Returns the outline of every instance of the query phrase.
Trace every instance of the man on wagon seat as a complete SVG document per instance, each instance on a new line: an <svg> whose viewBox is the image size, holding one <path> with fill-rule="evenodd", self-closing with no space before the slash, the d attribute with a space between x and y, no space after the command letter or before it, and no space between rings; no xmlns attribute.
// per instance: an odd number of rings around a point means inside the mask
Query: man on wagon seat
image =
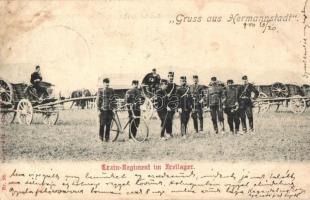
<svg viewBox="0 0 310 200"><path fill-rule="evenodd" d="M39 99L43 94L43 98L47 98L49 95L46 88L40 85L40 84L42 80L42 76L40 71L40 67L39 65L35 67L35 73L34 71L31 75L31 77L30 81L33 86L36 90L37 96Z"/></svg>
<svg viewBox="0 0 310 200"><path fill-rule="evenodd" d="M146 92L149 94L153 95L157 91L159 87L160 81L161 78L160 78L159 74L156 73L156 69L154 69L156 68L152 69L152 72L147 74L142 81L142 84L146 86Z"/></svg>

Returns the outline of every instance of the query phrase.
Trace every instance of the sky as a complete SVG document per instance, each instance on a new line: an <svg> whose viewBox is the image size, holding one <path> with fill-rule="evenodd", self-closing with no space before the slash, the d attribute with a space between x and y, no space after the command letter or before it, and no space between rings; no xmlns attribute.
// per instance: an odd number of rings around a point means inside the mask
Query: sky
<svg viewBox="0 0 310 200"><path fill-rule="evenodd" d="M212 76L216 76L221 80L233 79L238 83L242 75L247 74L252 82L258 84L270 84L277 81L295 83L309 83L309 79L302 78L304 69L303 64L304 49L302 47L303 32L302 15L301 11L303 6L302 1L258 1L255 5L245 0L224 1L220 3L212 0L206 1L200 0L194 1L176 0L151 2L141 1L110 1L60 1L46 2L42 1L0 2L1 17L5 22L0 25L0 76L14 83L19 82L28 82L36 64L41 66L44 80L53 83L58 90L71 90L83 88L93 89L98 87L98 77L110 77L112 87L128 87L133 79L141 80L145 74L156 68L161 77L166 77L168 71L175 71L177 83L179 76L185 75L189 78L195 74L199 75L201 84L207 84ZM298 16L294 21L276 24L276 31L267 31L263 33L258 23L255 28L243 28L242 23L235 24L226 22L229 16L236 13L247 15L268 15L293 13ZM168 23L181 13L186 16L197 17L202 16L202 23L182 23L178 25ZM206 22L207 16L223 16L223 21L219 23Z"/></svg>

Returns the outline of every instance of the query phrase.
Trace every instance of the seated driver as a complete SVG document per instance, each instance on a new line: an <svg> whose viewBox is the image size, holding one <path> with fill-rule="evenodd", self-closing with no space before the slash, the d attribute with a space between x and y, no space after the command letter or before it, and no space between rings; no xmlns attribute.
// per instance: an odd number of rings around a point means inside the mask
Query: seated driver
<svg viewBox="0 0 310 200"><path fill-rule="evenodd" d="M149 94L156 94L154 93L158 90L161 78L160 78L159 74L156 73L156 69L154 69L156 68L152 69L152 72L147 74L142 81L142 84L148 86L146 89Z"/></svg>
<svg viewBox="0 0 310 200"><path fill-rule="evenodd" d="M42 80L42 76L40 71L40 67L39 65L35 67L35 73L34 71L31 75L31 77L30 81L33 86L36 90L38 98L39 96L40 98L43 94L43 97L48 97L49 95L46 88L40 85L40 84Z"/></svg>

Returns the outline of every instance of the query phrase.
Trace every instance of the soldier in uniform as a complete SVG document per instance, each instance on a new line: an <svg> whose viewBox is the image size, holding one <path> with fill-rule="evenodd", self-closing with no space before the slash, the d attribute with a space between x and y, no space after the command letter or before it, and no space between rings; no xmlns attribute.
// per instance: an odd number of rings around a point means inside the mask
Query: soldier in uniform
<svg viewBox="0 0 310 200"><path fill-rule="evenodd" d="M168 105L171 109L170 113L172 121L170 122L173 123L174 114L178 107L178 98L176 94L176 93L178 86L178 85L174 83L174 72L169 71L171 72L168 73L168 85L166 90L167 92L168 101ZM171 135L169 136L173 137L172 130L172 124L171 126Z"/></svg>
<svg viewBox="0 0 310 200"><path fill-rule="evenodd" d="M109 87L110 80L108 78L104 78L103 81L103 88L99 88L97 94L96 103L99 115L99 121L100 125L99 132L99 137L101 141L105 140L106 142L110 142L110 129L111 123L113 116L113 110L116 106L116 102L113 89Z"/></svg>
<svg viewBox="0 0 310 200"><path fill-rule="evenodd" d="M218 82L216 77L212 77L209 85L207 97L207 102L206 100L207 105L210 109L210 112L213 125L215 133L218 134L218 125L217 120L219 120L219 124L220 122L222 132L224 132L225 131L224 126L223 107L222 103L223 93L223 86Z"/></svg>
<svg viewBox="0 0 310 200"><path fill-rule="evenodd" d="M151 73L148 73L144 78L142 81L142 84L146 86L146 92L149 94L155 94L156 90L159 88L160 80L161 79L159 75L159 74L156 73L156 70L157 69L153 68Z"/></svg>
<svg viewBox="0 0 310 200"><path fill-rule="evenodd" d="M238 93L239 95L238 96L240 115L243 132L246 133L247 131L246 117L248 118L249 124L250 129L248 130L252 133L254 133L253 113L252 110L253 104L251 100L251 94L254 93L254 99L258 98L259 92L254 86L254 85L248 82L248 78L247 76L243 76L242 79L244 83L244 84L239 87Z"/></svg>
<svg viewBox="0 0 310 200"><path fill-rule="evenodd" d="M160 89L156 91L157 111L159 117L161 121L161 135L160 133L161 140L165 140L171 137L172 133L172 116L171 112L172 110L168 105L168 100L167 91L168 81L165 79L161 79L160 88ZM165 136L165 132L167 133Z"/></svg>
<svg viewBox="0 0 310 200"><path fill-rule="evenodd" d="M176 92L179 99L179 108L181 123L181 133L182 137L186 137L188 121L189 121L190 114L192 107L192 99L190 89L186 83L186 76L181 76L180 79L180 86L177 90Z"/></svg>
<svg viewBox="0 0 310 200"><path fill-rule="evenodd" d="M42 80L42 76L40 71L40 67L39 65L35 67L35 73L34 71L31 75L30 81L33 86L36 90L38 98L40 98L42 94L43 96L43 98L47 98L49 95L46 88L41 86L40 83Z"/></svg>
<svg viewBox="0 0 310 200"><path fill-rule="evenodd" d="M141 116L141 113L140 106L144 103L145 99L142 95L141 91L138 89L139 83L139 81L137 80L133 80L132 83L132 89L130 89L126 92L125 99L125 103L127 104L129 119L130 122L132 120L134 116ZM132 133L133 137L135 137L137 132L137 128L139 127L140 122L140 118L136 118L135 121L134 126L133 124L130 128L130 132ZM129 139L131 140L132 138L131 134L129 132Z"/></svg>
<svg viewBox="0 0 310 200"><path fill-rule="evenodd" d="M239 131L239 129L240 121L238 111L238 89L237 87L233 85L233 80L227 80L227 86L225 90L224 91L224 100L223 98L224 112L225 112L227 116L227 120L230 130L231 134L236 133L236 135Z"/></svg>
<svg viewBox="0 0 310 200"><path fill-rule="evenodd" d="M198 75L194 75L193 78L193 83L190 87L190 89L192 96L193 101L192 114L193 122L196 133L198 133L198 118L200 123L199 131L202 132L203 130L203 101L204 99L203 86L198 84Z"/></svg>

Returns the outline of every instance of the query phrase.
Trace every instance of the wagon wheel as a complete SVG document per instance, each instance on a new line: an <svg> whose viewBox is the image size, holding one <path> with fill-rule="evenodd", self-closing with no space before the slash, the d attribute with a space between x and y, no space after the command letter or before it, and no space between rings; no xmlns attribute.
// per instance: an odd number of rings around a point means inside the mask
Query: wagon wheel
<svg viewBox="0 0 310 200"><path fill-rule="evenodd" d="M150 98L146 97L144 103L145 104L142 104L140 108L141 110L141 116L146 120L148 120L152 118L154 112L154 108L152 100Z"/></svg>
<svg viewBox="0 0 310 200"><path fill-rule="evenodd" d="M19 123L21 124L25 124L30 125L32 121L33 117L33 109L32 105L30 101L26 99L23 99L18 103L17 108L17 116L16 114Z"/></svg>
<svg viewBox="0 0 310 200"><path fill-rule="evenodd" d="M261 92L260 91L258 98L258 102L257 100L254 104L255 105L253 106L258 108L257 113L263 113L267 112L270 108L270 102L266 100L262 100L265 98L269 98L268 97L265 93Z"/></svg>
<svg viewBox="0 0 310 200"><path fill-rule="evenodd" d="M51 109L47 110L48 111L42 113L43 117L43 123L49 125L55 125L57 123L59 116L59 110L54 109Z"/></svg>
<svg viewBox="0 0 310 200"><path fill-rule="evenodd" d="M287 86L279 82L274 83L271 87L271 91L273 95L273 96L278 97L287 97L288 95L288 90Z"/></svg>
<svg viewBox="0 0 310 200"><path fill-rule="evenodd" d="M8 105L12 103L13 99L13 90L12 86L9 82L5 80L0 78L0 104L3 104Z"/></svg>
<svg viewBox="0 0 310 200"><path fill-rule="evenodd" d="M306 103L305 99L304 99L299 95L294 95L290 100L290 105L289 103L291 111L295 113L303 113L305 110L307 106Z"/></svg>
<svg viewBox="0 0 310 200"><path fill-rule="evenodd" d="M14 120L16 115L16 112L12 111L4 111L0 109L0 124L2 125L6 125L12 123L13 123Z"/></svg>

